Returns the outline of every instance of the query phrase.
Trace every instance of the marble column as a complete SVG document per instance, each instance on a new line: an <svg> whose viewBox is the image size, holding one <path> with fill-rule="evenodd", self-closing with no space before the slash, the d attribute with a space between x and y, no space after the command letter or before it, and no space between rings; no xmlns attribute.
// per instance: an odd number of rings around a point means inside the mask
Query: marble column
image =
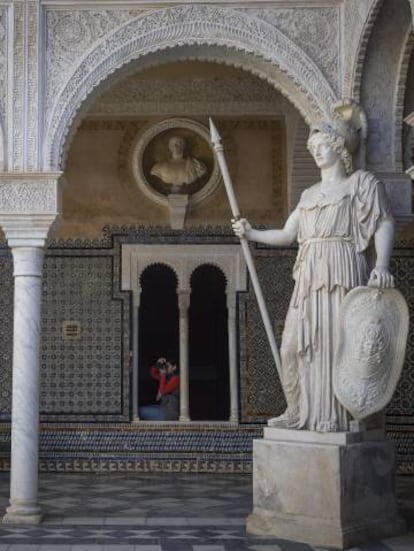
<svg viewBox="0 0 414 551"><path fill-rule="evenodd" d="M179 420L182 422L186 422L190 421L189 410L189 315L190 291L186 290L180 290L178 293L179 317L179 345L180 367L180 413Z"/></svg>
<svg viewBox="0 0 414 551"><path fill-rule="evenodd" d="M45 241L52 225L57 219L60 208L59 173L2 173L0 177L0 223L12 252L14 268L14 307L12 393L10 504L3 519L4 523L37 524L41 519L41 512L38 501L38 444L39 434L40 326L41 302L41 283Z"/></svg>
<svg viewBox="0 0 414 551"><path fill-rule="evenodd" d="M140 287L139 289L133 292L133 321L132 325L133 329L133 339L132 374L132 418L133 422L139 421L138 387L139 383L139 312L141 291Z"/></svg>
<svg viewBox="0 0 414 551"><path fill-rule="evenodd" d="M228 323L228 348L229 370L230 405L230 414L229 421L237 423L239 418L238 395L237 357L237 345L236 322L236 292L227 292L227 299Z"/></svg>
<svg viewBox="0 0 414 551"><path fill-rule="evenodd" d="M12 248L14 267L14 327L13 360L12 411L10 505L2 522L35 523L40 522L41 514L37 499L38 485L39 386L40 370L39 348L40 326L41 281L44 250L39 247L25 247L21 246Z"/></svg>

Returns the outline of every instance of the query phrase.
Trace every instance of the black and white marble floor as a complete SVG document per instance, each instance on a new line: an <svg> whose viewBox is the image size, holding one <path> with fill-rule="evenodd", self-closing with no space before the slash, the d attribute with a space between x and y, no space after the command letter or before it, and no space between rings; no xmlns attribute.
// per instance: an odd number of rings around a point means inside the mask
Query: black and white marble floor
<svg viewBox="0 0 414 551"><path fill-rule="evenodd" d="M35 527L8 525L0 525L0 551L301 551L322 550L303 544L247 535L244 528L245 520L251 509L251 477L246 475L176 474L104 475L82 474L44 474L40 474L40 499L45 515L44 523ZM394 539L362 546L352 551L414 551L414 479L406 477L399 480L399 494L402 511L413 532ZM0 473L0 508L3 512L8 503L9 477L7 473Z"/></svg>

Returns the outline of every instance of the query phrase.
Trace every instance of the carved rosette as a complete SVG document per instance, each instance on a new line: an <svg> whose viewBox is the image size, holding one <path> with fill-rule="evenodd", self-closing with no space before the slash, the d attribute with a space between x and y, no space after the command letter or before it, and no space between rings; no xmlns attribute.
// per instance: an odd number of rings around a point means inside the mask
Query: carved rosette
<svg viewBox="0 0 414 551"><path fill-rule="evenodd" d="M330 107L337 99L332 87L312 59L289 38L274 26L265 21L239 10L214 6L188 5L149 11L120 26L96 42L96 47L84 54L75 69L65 74L65 81L55 96L55 102L46 114L46 129L45 134L48 138L45 149L45 166L56 167L60 165L66 137L72 122L83 102L99 84L121 67L146 55L185 45L196 45L226 47L269 63L268 80L288 96L295 105L300 106L306 119L317 118L330 111ZM50 59L48 69L52 76L56 68ZM290 84L282 85L287 79ZM224 55L216 60L224 60Z"/></svg>
<svg viewBox="0 0 414 551"><path fill-rule="evenodd" d="M405 354L408 331L409 318L408 307L401 293L395 289L380 289L368 287L357 287L348 293L344 300L341 308L339 340L333 372L333 386L336 397L355 419L362 419L382 410L391 399L397 385L402 370Z"/></svg>

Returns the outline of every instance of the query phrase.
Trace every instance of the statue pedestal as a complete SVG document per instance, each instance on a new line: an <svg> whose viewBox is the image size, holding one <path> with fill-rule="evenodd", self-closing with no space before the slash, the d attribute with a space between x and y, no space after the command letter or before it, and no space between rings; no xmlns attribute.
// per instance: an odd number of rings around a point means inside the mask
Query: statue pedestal
<svg viewBox="0 0 414 551"><path fill-rule="evenodd" d="M247 520L247 531L254 534L270 536L317 545L344 548L365 542L379 540L403 532L405 524L398 514L395 492L395 474L393 445L383 439L383 431L327 433L270 428L264 428L264 439L254 441L253 464L253 511Z"/></svg>

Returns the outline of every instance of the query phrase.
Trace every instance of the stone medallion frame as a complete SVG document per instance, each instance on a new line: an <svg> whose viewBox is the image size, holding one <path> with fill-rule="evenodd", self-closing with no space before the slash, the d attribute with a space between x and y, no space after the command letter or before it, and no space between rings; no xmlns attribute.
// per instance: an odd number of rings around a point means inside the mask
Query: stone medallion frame
<svg viewBox="0 0 414 551"><path fill-rule="evenodd" d="M217 189L221 181L221 177L219 168L214 151L210 143L210 135L206 126L194 120L183 118L171 118L146 128L138 134L132 146L130 161L135 182L142 193L148 198L159 205L166 206L170 206L172 201L168 198L172 195L185 195L181 193L164 194L155 189L145 174L143 159L148 146L159 136L164 133L170 131L183 129L194 134L207 144L211 152L212 166L211 172L207 182L196 192L186 195L188 198L188 208L193 207L205 199Z"/></svg>

